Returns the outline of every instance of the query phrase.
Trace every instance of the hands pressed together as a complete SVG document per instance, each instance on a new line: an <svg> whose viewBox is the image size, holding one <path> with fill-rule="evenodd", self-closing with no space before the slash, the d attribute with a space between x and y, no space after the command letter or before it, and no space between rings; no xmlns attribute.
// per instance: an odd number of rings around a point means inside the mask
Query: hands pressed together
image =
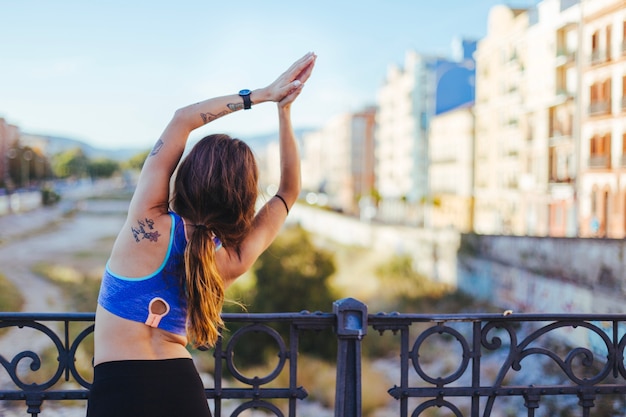
<svg viewBox="0 0 626 417"><path fill-rule="evenodd" d="M288 108L291 104L298 96L312 72L317 57L313 52L309 52L294 63L272 83L265 89L269 100L278 103L279 107Z"/></svg>

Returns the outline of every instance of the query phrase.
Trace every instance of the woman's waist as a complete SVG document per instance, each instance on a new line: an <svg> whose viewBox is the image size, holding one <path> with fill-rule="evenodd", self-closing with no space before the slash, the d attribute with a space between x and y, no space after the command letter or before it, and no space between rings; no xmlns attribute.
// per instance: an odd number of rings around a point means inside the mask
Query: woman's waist
<svg viewBox="0 0 626 417"><path fill-rule="evenodd" d="M94 364L113 361L130 360L158 360L182 358L192 357L187 349L187 337L171 333L162 329L150 327L145 324L121 318L110 313L99 306L97 311L94 338L95 347Z"/></svg>

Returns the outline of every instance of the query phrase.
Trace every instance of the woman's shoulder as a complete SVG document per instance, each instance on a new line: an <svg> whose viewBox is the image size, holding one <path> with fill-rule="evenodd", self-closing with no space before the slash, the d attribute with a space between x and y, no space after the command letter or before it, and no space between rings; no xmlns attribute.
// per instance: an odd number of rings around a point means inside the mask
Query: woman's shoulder
<svg viewBox="0 0 626 417"><path fill-rule="evenodd" d="M143 276L152 272L158 268L168 252L172 238L174 222L170 213L161 214L146 213L140 214L134 213L128 217L113 247L109 263L113 271L120 275L134 277Z"/></svg>
<svg viewBox="0 0 626 417"><path fill-rule="evenodd" d="M132 236L136 243L151 242L158 242L163 239L167 240L172 223L175 221L173 214L168 213L162 213L164 214L154 213L140 213L133 216L129 216L127 220L127 226L132 233Z"/></svg>

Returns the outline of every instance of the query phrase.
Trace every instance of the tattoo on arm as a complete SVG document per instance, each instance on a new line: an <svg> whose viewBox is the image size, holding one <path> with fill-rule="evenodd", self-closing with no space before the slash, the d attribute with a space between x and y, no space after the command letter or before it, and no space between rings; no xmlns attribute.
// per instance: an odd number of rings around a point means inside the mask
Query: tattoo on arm
<svg viewBox="0 0 626 417"><path fill-rule="evenodd" d="M159 153L164 144L162 140L160 139L159 139L154 146L149 156L153 156Z"/></svg>
<svg viewBox="0 0 626 417"><path fill-rule="evenodd" d="M235 111L240 110L244 108L244 104L242 103L230 103L226 106L232 111Z"/></svg>
<svg viewBox="0 0 626 417"><path fill-rule="evenodd" d="M232 112L243 109L243 103L227 103L227 109L215 114L207 112L208 113L200 113L200 115L205 125L206 124L214 120Z"/></svg>
<svg viewBox="0 0 626 417"><path fill-rule="evenodd" d="M135 240L138 244L142 239L146 239L152 242L156 242L161 235L157 230L154 230L154 220L146 218L143 220L137 220L138 227L131 227L132 232Z"/></svg>
<svg viewBox="0 0 626 417"><path fill-rule="evenodd" d="M210 113L199 113L202 118L202 119L205 124L210 122L231 112L229 111L231 110L225 110L221 112L216 114Z"/></svg>

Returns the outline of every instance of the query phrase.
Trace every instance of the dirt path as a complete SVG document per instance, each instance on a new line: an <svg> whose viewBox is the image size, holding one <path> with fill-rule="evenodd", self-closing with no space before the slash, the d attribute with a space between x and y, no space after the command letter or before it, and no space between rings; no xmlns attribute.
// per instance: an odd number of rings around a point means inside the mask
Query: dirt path
<svg viewBox="0 0 626 417"><path fill-rule="evenodd" d="M124 219L122 213L103 213L95 210L95 206L91 204L86 206L75 214L64 219L60 217L52 220L58 224L49 227L45 232L35 233L19 239L11 239L4 242L0 247L0 271L22 291L25 299L24 312L61 312L72 311L72 306L68 306L57 287L46 280L34 274L30 271L33 266L40 262L53 262L58 263L73 256L78 252L83 252L87 251L96 244L98 240L116 235L123 223ZM21 229L24 234L28 234L27 230Z"/></svg>
<svg viewBox="0 0 626 417"><path fill-rule="evenodd" d="M25 214L0 217L0 227L2 240L0 244L0 271L21 290L24 298L23 312L66 312L74 310L57 286L32 272L33 266L41 262L62 263L76 257L76 253L87 252L97 244L99 240L116 235L124 221L125 207L124 203L100 203L82 203L79 210L71 216L65 216L67 210L60 208L40 209ZM49 338L34 330L14 328L0 338L0 355L9 361L19 353L29 350L40 354L53 346ZM44 404L45 410L41 417L84 415L84 406L79 406L76 411L66 407L55 410L55 407ZM0 402L0 416L25 416L25 404ZM15 386L4 369L0 367L0 388L14 389ZM25 359L20 362L20 374L25 376L38 375L29 370L30 360ZM44 382L49 376L42 375L41 378ZM32 377L39 382L40 378Z"/></svg>

